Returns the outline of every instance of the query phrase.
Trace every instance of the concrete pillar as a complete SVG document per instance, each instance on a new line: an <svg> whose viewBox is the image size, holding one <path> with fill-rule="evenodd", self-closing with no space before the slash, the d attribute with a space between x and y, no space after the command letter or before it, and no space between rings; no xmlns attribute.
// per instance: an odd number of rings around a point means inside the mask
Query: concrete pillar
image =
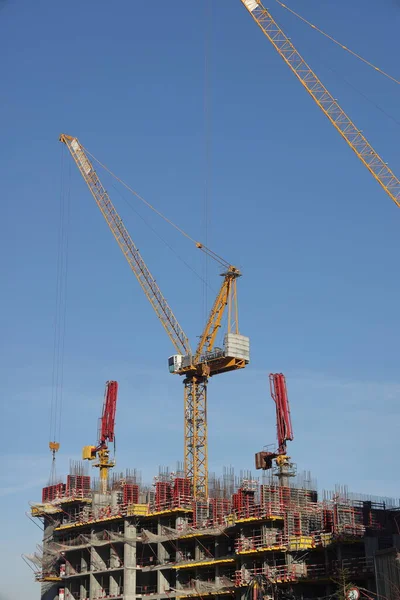
<svg viewBox="0 0 400 600"><path fill-rule="evenodd" d="M85 598L89 596L89 591L90 593L88 582L83 580L82 580L80 584L80 596L81 598Z"/></svg>
<svg viewBox="0 0 400 600"><path fill-rule="evenodd" d="M96 578L93 574L90 574L90 593L89 597L91 600L100 596L101 591L101 587Z"/></svg>
<svg viewBox="0 0 400 600"><path fill-rule="evenodd" d="M50 561L51 555L47 553L47 548L49 543L53 541L54 524L51 523L45 520L44 526L43 539L43 563L46 564L46 559ZM60 586L61 582L56 584L49 582L43 582L41 585L41 600L58 600L58 589Z"/></svg>
<svg viewBox="0 0 400 600"><path fill-rule="evenodd" d="M188 517L184 515L182 516L177 516L176 519L175 524L175 528L179 530L182 529L183 529L187 526L188 518Z"/></svg>
<svg viewBox="0 0 400 600"><path fill-rule="evenodd" d="M109 590L111 596L116 596L118 593L118 585L112 574L110 575Z"/></svg>
<svg viewBox="0 0 400 600"><path fill-rule="evenodd" d="M95 572L100 570L107 569L108 567L106 558L104 557L104 553L100 554L95 547L91 547L91 571Z"/></svg>
<svg viewBox="0 0 400 600"><path fill-rule="evenodd" d="M137 533L135 525L127 520L125 520L124 527L124 532L126 540L124 544L124 600L136 600L136 572L137 568L136 557L136 541Z"/></svg>
<svg viewBox="0 0 400 600"><path fill-rule="evenodd" d="M88 572L90 569L89 558L90 556L88 550L87 551L86 549L82 551L81 556L81 562L80 560L81 566L81 572L84 573Z"/></svg>
<svg viewBox="0 0 400 600"><path fill-rule="evenodd" d="M169 582L166 576L167 570L163 569L157 571L157 593L162 594L169 590ZM157 543L157 556L158 564L161 565L165 564L168 560L169 556L165 546L162 542ZM160 522L158 522L157 530L159 535L163 534L162 533L162 526Z"/></svg>
<svg viewBox="0 0 400 600"><path fill-rule="evenodd" d="M203 554L204 552L203 548L199 545L198 541L195 538L194 556L193 558L197 561L202 560L204 556Z"/></svg>
<svg viewBox="0 0 400 600"><path fill-rule="evenodd" d="M223 554L221 554L220 548L219 539L217 536L215 539L214 554L214 555L216 558L220 558Z"/></svg>

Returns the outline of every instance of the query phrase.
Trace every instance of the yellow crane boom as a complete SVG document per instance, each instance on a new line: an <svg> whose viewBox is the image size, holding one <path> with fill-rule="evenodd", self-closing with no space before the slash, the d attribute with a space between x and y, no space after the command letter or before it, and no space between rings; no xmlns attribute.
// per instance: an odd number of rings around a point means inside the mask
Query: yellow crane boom
<svg viewBox="0 0 400 600"><path fill-rule="evenodd" d="M208 498L207 401L207 386L209 377L221 373L244 368L249 361L249 339L239 334L237 305L236 280L242 274L236 267L229 265L209 249L196 242L196 246L204 251L218 262L226 267L222 284L200 339L195 355L193 356L188 339L144 261L100 180L84 148L76 138L62 133L59 140L66 145L124 255L167 333L178 354L169 358L170 372L184 376L184 421L185 425L184 444L184 460L186 476L191 480L195 499L204 501ZM228 305L228 325L223 348L214 348L217 334L220 328L223 315Z"/></svg>
<svg viewBox="0 0 400 600"><path fill-rule="evenodd" d="M296 49L292 43L273 18L270 13L259 0L241 0L242 3L279 54L333 125L393 201L400 207L400 181L370 144L366 138L325 87L318 77Z"/></svg>

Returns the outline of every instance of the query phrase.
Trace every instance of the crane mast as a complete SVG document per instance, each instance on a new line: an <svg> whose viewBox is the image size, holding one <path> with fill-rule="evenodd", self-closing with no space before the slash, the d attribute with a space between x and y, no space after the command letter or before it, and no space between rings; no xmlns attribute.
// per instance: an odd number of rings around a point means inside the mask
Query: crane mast
<svg viewBox="0 0 400 600"><path fill-rule="evenodd" d="M242 3L279 54L335 128L345 140L361 161L393 201L400 207L400 181L370 144L366 138L340 106L338 102L329 92L315 73L302 57L293 44L276 22L268 11L259 0L241 0Z"/></svg>
<svg viewBox="0 0 400 600"><path fill-rule="evenodd" d="M186 475L191 481L195 499L205 501L208 497L208 455L207 432L207 386L209 377L226 372L244 368L249 361L249 339L239 334L236 281L241 275L239 269L227 263L201 244L195 245L224 265L223 280L195 353L193 355L188 339L144 261L100 180L83 147L76 138L62 133L60 139L67 147L125 257L168 335L177 353L168 359L170 373L184 376L184 462ZM215 347L216 338L221 326L223 316L228 306L228 325L223 348Z"/></svg>

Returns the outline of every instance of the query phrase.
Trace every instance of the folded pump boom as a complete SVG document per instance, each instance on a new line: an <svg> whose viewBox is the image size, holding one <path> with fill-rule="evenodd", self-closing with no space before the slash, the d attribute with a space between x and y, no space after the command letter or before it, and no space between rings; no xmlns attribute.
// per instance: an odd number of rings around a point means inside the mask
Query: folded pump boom
<svg viewBox="0 0 400 600"><path fill-rule="evenodd" d="M94 466L100 469L101 492L107 492L108 482L108 473L109 469L115 466L115 460L110 460L108 442L115 443L115 420L118 391L118 383L115 381L107 381L105 391L102 415L99 423L98 442L97 446L84 446L82 454L84 460L94 460L98 459L98 461Z"/></svg>
<svg viewBox="0 0 400 600"><path fill-rule="evenodd" d="M283 374L269 374L270 390L271 396L274 401L276 409L276 420L278 447L275 452L263 451L259 452L255 455L256 469L261 469L266 470L271 469L275 459L278 469L278 476L283 476L287 477L293 474L290 467L293 466L289 462L290 457L287 456L287 441L291 441L294 437L291 420L289 403L285 378Z"/></svg>

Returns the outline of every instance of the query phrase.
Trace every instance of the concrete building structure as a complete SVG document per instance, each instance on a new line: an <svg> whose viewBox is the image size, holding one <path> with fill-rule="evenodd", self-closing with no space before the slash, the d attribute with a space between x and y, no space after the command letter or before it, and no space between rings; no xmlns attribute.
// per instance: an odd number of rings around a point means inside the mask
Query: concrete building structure
<svg viewBox="0 0 400 600"><path fill-rule="evenodd" d="M65 482L43 488L42 502L31 506L32 515L44 521L44 536L40 565L36 562L36 579L41 582L41 600L98 600L106 598L133 600L146 597L150 600L165 600L173 598L233 597L237 600L244 600L254 579L261 576L265 584L266 596L272 598L326 598L334 593L340 577L376 597L376 563L382 561L379 552L388 548L400 548L399 528L400 510L394 502L353 497L344 488L321 499L309 483L292 480L290 486L282 486L270 474L260 481L248 475L235 479L231 470L224 478L210 480L210 497L207 503L194 502L190 492L190 482L181 474L160 473L152 487L142 486L136 475L114 476L106 493L77 465ZM394 592L386 600L398 599Z"/></svg>

